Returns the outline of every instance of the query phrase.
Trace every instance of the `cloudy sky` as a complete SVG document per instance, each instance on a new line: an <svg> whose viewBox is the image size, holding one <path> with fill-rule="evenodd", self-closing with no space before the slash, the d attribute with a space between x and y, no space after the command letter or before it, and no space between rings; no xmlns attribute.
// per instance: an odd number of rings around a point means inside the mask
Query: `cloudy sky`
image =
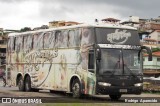
<svg viewBox="0 0 160 106"><path fill-rule="evenodd" d="M125 21L123 20L128 20L131 15L135 16L139 16L141 18L155 18L159 16L160 16L160 0L0 0L0 27L6 29L20 29L24 27L30 27L32 28L37 27L43 25L48 25L48 22L55 20L75 21L85 23L90 23L94 22L94 19L97 19L102 20L100 19L111 17L119 19Z"/></svg>

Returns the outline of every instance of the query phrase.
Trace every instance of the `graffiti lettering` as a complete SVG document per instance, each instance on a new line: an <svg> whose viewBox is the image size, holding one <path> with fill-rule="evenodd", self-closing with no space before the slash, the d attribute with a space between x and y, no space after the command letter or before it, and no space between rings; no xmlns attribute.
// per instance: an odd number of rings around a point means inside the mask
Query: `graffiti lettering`
<svg viewBox="0 0 160 106"><path fill-rule="evenodd" d="M45 65L43 64L48 61L50 63L52 63L52 59L57 57L58 55L58 50L57 49L53 51L37 51L26 56L25 57L25 63L27 63L27 65L25 65L26 70L27 69L31 69L33 67L37 72L39 69L39 64Z"/></svg>
<svg viewBox="0 0 160 106"><path fill-rule="evenodd" d="M117 44L121 44L125 43L128 39L130 36L131 38L131 33L129 32L127 33L126 31L128 30L119 31L119 29L116 29L114 33L107 34L107 40L111 42L112 43Z"/></svg>

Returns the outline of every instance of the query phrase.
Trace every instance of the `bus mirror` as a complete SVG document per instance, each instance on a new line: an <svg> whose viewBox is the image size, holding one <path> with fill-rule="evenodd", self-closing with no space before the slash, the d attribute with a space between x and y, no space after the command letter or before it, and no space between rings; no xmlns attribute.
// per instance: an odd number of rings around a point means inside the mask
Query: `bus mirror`
<svg viewBox="0 0 160 106"><path fill-rule="evenodd" d="M152 61L152 52L150 48L145 46L142 46L140 51L144 49L147 51L148 57L148 61Z"/></svg>
<svg viewBox="0 0 160 106"><path fill-rule="evenodd" d="M96 58L97 60L101 60L101 49L99 45L97 45L96 54Z"/></svg>
<svg viewBox="0 0 160 106"><path fill-rule="evenodd" d="M97 60L101 60L101 51L102 50L98 49L96 51L96 58Z"/></svg>

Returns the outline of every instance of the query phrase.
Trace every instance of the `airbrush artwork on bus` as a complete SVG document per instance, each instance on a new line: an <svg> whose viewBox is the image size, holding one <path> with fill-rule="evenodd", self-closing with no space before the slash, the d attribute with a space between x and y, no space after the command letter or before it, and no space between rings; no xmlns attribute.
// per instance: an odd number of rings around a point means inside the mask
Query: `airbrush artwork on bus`
<svg viewBox="0 0 160 106"><path fill-rule="evenodd" d="M31 80L31 86L34 88L44 88L58 90L62 90L69 91L70 87L70 81L73 76L73 75L77 75L80 79L80 82L83 83L83 92L93 94L94 92L95 80L95 76L91 75L87 70L88 70L88 53L90 49L93 49L94 39L93 29L89 28L75 28L73 29L57 30L33 33L33 32L21 34L13 36L10 37L8 44L7 58L7 62L8 62L10 67L8 67L12 72L13 76L12 74L11 76L14 81L16 81L18 72L19 73L21 73L25 82L25 75L27 74L30 76ZM13 82L14 86L17 82Z"/></svg>

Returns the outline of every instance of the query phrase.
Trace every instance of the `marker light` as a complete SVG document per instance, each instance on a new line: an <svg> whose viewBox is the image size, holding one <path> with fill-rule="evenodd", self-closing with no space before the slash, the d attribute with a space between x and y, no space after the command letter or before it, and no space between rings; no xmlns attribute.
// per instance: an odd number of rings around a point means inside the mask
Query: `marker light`
<svg viewBox="0 0 160 106"><path fill-rule="evenodd" d="M111 86L111 84L110 83L102 82L98 82L99 85L104 86Z"/></svg>

